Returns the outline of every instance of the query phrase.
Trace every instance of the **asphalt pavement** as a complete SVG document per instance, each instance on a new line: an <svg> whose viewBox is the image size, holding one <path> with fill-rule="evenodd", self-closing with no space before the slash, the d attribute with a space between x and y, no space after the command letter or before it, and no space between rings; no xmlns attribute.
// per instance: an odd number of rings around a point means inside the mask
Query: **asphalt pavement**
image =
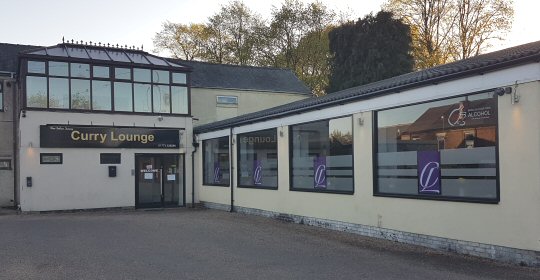
<svg viewBox="0 0 540 280"><path fill-rule="evenodd" d="M267 218L205 209L176 209L178 210L63 213L16 215L0 215L0 279L273 279L460 279L540 279L540 269L500 263L494 261L448 253L340 232L284 222Z"/></svg>

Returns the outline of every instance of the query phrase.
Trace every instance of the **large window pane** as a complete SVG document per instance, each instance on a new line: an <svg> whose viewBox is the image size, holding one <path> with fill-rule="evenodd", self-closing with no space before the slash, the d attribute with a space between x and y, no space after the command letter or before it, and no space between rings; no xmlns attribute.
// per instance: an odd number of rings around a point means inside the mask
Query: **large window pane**
<svg viewBox="0 0 540 280"><path fill-rule="evenodd" d="M109 67L103 66L93 66L93 77L96 78L110 78L110 71Z"/></svg>
<svg viewBox="0 0 540 280"><path fill-rule="evenodd" d="M110 111L111 109L111 81L106 81L92 80L92 110L101 110Z"/></svg>
<svg viewBox="0 0 540 280"><path fill-rule="evenodd" d="M229 142L228 137L223 137L219 138L213 139L203 141L203 184L208 185L229 185L230 174L229 171Z"/></svg>
<svg viewBox="0 0 540 280"><path fill-rule="evenodd" d="M47 108L47 80L45 77L41 77L27 76L26 79L26 92L27 106L35 108Z"/></svg>
<svg viewBox="0 0 540 280"><path fill-rule="evenodd" d="M278 169L277 146L277 129L266 130L253 132L238 135L239 154L238 155L238 165L239 171L238 182L239 186L249 187L270 188L277 188L278 184Z"/></svg>
<svg viewBox="0 0 540 280"><path fill-rule="evenodd" d="M188 114L188 108L189 102L188 98L187 89L186 87L171 86L172 102L172 113L177 114Z"/></svg>
<svg viewBox="0 0 540 280"><path fill-rule="evenodd" d="M39 61L28 61L27 68L28 73L46 74L45 67L45 62Z"/></svg>
<svg viewBox="0 0 540 280"><path fill-rule="evenodd" d="M75 63L71 63L71 77L80 78L89 78L90 76L90 66L87 64Z"/></svg>
<svg viewBox="0 0 540 280"><path fill-rule="evenodd" d="M291 189L296 190L339 192L349 193L353 192L353 153L352 122L351 117L343 117L345 118L332 119L291 126L291 143L292 157L290 158L291 166Z"/></svg>
<svg viewBox="0 0 540 280"><path fill-rule="evenodd" d="M376 175L377 193L420 197L486 200L497 200L497 162L496 158L497 128L497 100L493 93L478 94L386 110L377 112L377 138Z"/></svg>
<svg viewBox="0 0 540 280"><path fill-rule="evenodd" d="M67 78L49 78L49 108L56 108L69 109L69 82Z"/></svg>
<svg viewBox="0 0 540 280"><path fill-rule="evenodd" d="M170 73L169 71L159 70L153 70L153 77L152 79L154 83L167 84L169 84L170 80L169 73Z"/></svg>
<svg viewBox="0 0 540 280"><path fill-rule="evenodd" d="M4 111L3 95L3 85L1 81L0 83L0 111Z"/></svg>
<svg viewBox="0 0 540 280"><path fill-rule="evenodd" d="M62 62L49 61L48 66L49 64L49 75L54 76L61 76L66 77L69 75L68 68L69 70L68 63Z"/></svg>
<svg viewBox="0 0 540 280"><path fill-rule="evenodd" d="M153 99L154 113L170 113L170 101L169 86L161 85L154 85L153 88Z"/></svg>
<svg viewBox="0 0 540 280"><path fill-rule="evenodd" d="M130 83L114 82L114 111L122 111L131 112L133 111L132 92L132 84Z"/></svg>
<svg viewBox="0 0 540 280"><path fill-rule="evenodd" d="M152 112L152 100L151 85L147 84L139 84L135 83L134 88L135 112Z"/></svg>
<svg viewBox="0 0 540 280"><path fill-rule="evenodd" d="M90 110L90 80L71 79L71 109L79 109Z"/></svg>
<svg viewBox="0 0 540 280"><path fill-rule="evenodd" d="M133 68L134 81L139 82L151 82L151 70L147 69Z"/></svg>

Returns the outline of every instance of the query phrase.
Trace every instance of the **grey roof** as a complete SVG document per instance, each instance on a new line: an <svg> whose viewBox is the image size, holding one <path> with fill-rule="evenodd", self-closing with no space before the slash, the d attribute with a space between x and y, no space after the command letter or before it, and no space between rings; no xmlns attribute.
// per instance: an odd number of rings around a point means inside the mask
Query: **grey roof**
<svg viewBox="0 0 540 280"><path fill-rule="evenodd" d="M481 55L471 58L450 63L423 70L402 75L360 86L347 89L320 97L314 97L263 110L220 121L199 126L194 128L196 133L200 133L212 131L288 115L346 103L353 101L371 98L383 95L392 94L409 89L474 75L527 63L540 61L540 41L534 42L498 51Z"/></svg>
<svg viewBox="0 0 540 280"><path fill-rule="evenodd" d="M0 71L11 72L17 72L18 68L18 54L23 51L33 50L42 47L38 46L26 45L12 44L4 43L0 43Z"/></svg>
<svg viewBox="0 0 540 280"><path fill-rule="evenodd" d="M173 59L168 60L194 68L191 78L191 87L208 88L233 89L277 92L294 93L298 94L311 95L310 89L296 77L294 73L289 69L231 65Z"/></svg>

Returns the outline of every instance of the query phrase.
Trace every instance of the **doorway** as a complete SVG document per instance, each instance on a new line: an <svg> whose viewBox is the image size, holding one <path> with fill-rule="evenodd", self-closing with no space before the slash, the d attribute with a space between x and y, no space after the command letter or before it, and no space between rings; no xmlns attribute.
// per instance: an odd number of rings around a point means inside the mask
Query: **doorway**
<svg viewBox="0 0 540 280"><path fill-rule="evenodd" d="M173 207L185 206L184 169L184 159L183 155L175 154L137 154L135 155L136 199L136 208L150 208Z"/></svg>

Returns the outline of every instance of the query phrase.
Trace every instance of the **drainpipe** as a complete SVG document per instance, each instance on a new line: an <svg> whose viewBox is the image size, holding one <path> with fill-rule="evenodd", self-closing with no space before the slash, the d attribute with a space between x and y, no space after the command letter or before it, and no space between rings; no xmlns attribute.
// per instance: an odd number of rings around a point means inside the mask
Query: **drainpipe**
<svg viewBox="0 0 540 280"><path fill-rule="evenodd" d="M230 130L230 140L229 151L230 171L230 212L235 212L234 207L234 176L233 155L233 150L234 152L233 145L233 127L231 127Z"/></svg>
<svg viewBox="0 0 540 280"><path fill-rule="evenodd" d="M192 168L191 166L192 172L192 195L191 199L192 203L191 204L191 208L195 208L195 203L194 205L195 199L195 193L194 195L195 189L195 162L194 155L198 148L199 144L196 139L195 135L193 136L193 140L192 147L193 145L193 150L191 154Z"/></svg>

